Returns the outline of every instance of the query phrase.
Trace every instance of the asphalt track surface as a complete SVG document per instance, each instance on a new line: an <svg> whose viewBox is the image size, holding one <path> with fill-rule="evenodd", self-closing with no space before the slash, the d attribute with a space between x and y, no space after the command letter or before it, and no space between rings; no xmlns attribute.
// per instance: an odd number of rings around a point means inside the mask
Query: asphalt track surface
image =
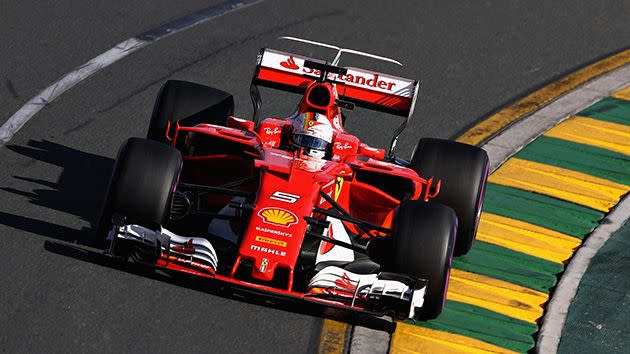
<svg viewBox="0 0 630 354"><path fill-rule="evenodd" d="M248 86L257 51L262 46L298 51L308 55L321 55L322 51L276 40L281 34L303 37L392 57L406 64L402 69L383 63L371 67L390 73L422 80L421 99L412 124L400 141L400 156L407 157L421 136L450 137L493 110L571 70L630 45L630 2L514 1L499 0L455 2L267 1L210 21L162 40L120 61L71 89L34 117L8 144L0 148L0 346L5 352L32 351L61 352L91 351L313 352L318 344L321 319L307 311L295 312L234 299L200 286L188 286L131 268L123 270L107 262L91 247L99 245L92 233L117 146L129 136L144 136L155 95L164 79L190 80L223 88L235 94L238 115L246 117L251 113ZM130 1L115 0L88 2L64 0L50 2L26 1L0 1L0 118L1 124L28 100L59 77L125 39L221 1ZM374 145L385 145L397 118L356 111L349 114L349 129ZM264 113L273 117L289 114L297 97L264 93ZM366 61L354 60L346 63L366 66Z"/></svg>

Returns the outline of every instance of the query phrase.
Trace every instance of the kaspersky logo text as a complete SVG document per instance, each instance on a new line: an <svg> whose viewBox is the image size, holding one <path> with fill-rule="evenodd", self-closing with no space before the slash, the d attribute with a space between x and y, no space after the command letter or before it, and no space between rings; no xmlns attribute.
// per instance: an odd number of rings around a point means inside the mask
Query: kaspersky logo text
<svg viewBox="0 0 630 354"><path fill-rule="evenodd" d="M281 231L272 229L269 228L256 226L255 229L255 230L260 232L272 234L287 237L292 237L292 233L288 232Z"/></svg>

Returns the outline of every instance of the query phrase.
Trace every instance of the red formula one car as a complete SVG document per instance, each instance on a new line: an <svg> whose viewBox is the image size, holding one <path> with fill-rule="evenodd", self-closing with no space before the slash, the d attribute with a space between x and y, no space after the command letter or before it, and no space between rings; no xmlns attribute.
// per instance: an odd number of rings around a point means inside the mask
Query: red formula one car
<svg viewBox="0 0 630 354"><path fill-rule="evenodd" d="M340 54L349 53L389 61L393 60L356 51L328 46L338 50L335 60L328 62L268 49L260 50L251 87L255 113L252 121L233 117L233 97L223 91L189 82L168 81L159 92L146 139L130 138L120 149L112 175L99 230L108 241L107 254L122 259L217 280L253 292L296 299L378 315L390 314L397 318L423 320L438 317L444 305L452 257L467 253L475 238L488 171L488 156L479 148L446 140L421 139L410 162L394 156L396 141L412 115L419 82L376 72L339 66ZM343 129L344 112L357 106L405 117L388 150L370 147ZM257 118L260 105L259 85L302 94L296 111L287 118Z"/></svg>

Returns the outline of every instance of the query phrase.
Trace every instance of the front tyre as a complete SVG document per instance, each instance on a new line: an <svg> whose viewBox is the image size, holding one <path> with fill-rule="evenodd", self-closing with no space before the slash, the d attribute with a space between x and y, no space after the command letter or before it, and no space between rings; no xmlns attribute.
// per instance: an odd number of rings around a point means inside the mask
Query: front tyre
<svg viewBox="0 0 630 354"><path fill-rule="evenodd" d="M392 225L391 241L393 253L384 267L392 272L405 274L415 278L422 278L428 281L423 306L415 311L414 320L427 320L437 318L442 311L445 303L456 232L457 232L457 219L455 213L451 208L441 204L411 200L401 202L396 211Z"/></svg>
<svg viewBox="0 0 630 354"><path fill-rule="evenodd" d="M434 177L441 180L440 193L432 200L446 205L454 209L458 219L458 229L454 255L459 256L466 254L471 248L475 240L482 207L485 188L489 170L489 160L485 151L477 147L453 141L429 138L423 138L417 145L411 160L411 167L421 176L427 178Z"/></svg>
<svg viewBox="0 0 630 354"><path fill-rule="evenodd" d="M161 88L156 99L147 135L147 139L164 143L170 145L171 143L167 136L170 127L177 123L183 126L193 126L203 123L218 125L226 125L227 119L234 111L234 102L232 94L210 87L186 81L168 80Z"/></svg>
<svg viewBox="0 0 630 354"><path fill-rule="evenodd" d="M101 216L98 231L101 237L106 237L107 233L112 227L112 216L116 214L124 216L127 224L137 224L148 228L155 229L167 222L172 195L176 186L182 165L182 158L178 151L166 145L157 142L139 138L130 138L120 147L110 180L109 186Z"/></svg>

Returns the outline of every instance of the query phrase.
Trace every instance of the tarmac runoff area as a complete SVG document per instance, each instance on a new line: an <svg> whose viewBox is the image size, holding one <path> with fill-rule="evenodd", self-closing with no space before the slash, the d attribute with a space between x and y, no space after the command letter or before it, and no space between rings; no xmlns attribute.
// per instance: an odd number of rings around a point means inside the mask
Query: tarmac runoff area
<svg viewBox="0 0 630 354"><path fill-rule="evenodd" d="M627 198L610 215L606 216L630 190L630 65L624 65L567 93L550 104L517 121L502 124L508 127L483 145L490 155L493 172L490 177L476 244L468 255L455 260L445 310L437 320L421 323L401 322L392 336L389 349L392 353L425 352L527 352L534 349L543 353L556 352L559 341L561 352L583 351L579 344L561 338L566 312L591 258L614 231L627 219L630 205ZM629 334L623 329L624 317L613 308L628 302L628 296L612 283L587 273L586 285L569 313L569 320L578 319L576 324L569 322L564 333L579 337L579 328L589 324L585 310L595 297L600 298L596 290L602 287L612 300L599 302L600 312L609 314L610 331L592 334L587 348L595 352L621 350L621 342L604 343L607 335ZM353 336L351 353L377 352L379 337L374 331L355 326ZM596 258L594 273L599 274L608 269L624 269L621 264L603 264L606 257ZM617 241L605 247L607 254L625 250L623 241ZM581 249L585 255L572 258L584 240L588 240ZM552 313L543 318L549 298L555 295L548 310ZM612 273L610 277L618 280L618 285L628 280ZM618 256L612 258L627 262L627 256ZM557 279L562 273L563 278L557 287ZM543 336L538 334L543 323Z"/></svg>

